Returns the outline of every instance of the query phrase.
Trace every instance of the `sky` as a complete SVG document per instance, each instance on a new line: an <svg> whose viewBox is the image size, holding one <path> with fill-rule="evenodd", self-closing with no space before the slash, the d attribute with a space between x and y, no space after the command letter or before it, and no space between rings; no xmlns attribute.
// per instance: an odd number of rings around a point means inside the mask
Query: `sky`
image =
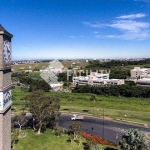
<svg viewBox="0 0 150 150"><path fill-rule="evenodd" d="M133 58L150 57L150 0L0 0L0 24L13 35L12 42L12 56L13 60L29 59L91 59L114 58Z"/></svg>

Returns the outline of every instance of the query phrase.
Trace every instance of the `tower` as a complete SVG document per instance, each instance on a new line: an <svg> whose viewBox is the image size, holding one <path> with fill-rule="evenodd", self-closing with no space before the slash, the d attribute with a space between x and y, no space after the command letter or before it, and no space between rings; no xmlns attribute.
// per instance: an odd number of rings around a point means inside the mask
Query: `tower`
<svg viewBox="0 0 150 150"><path fill-rule="evenodd" d="M14 36L11 34L0 25L0 150L11 150L11 105L12 101L11 86L11 56L12 58L11 51L11 38Z"/></svg>

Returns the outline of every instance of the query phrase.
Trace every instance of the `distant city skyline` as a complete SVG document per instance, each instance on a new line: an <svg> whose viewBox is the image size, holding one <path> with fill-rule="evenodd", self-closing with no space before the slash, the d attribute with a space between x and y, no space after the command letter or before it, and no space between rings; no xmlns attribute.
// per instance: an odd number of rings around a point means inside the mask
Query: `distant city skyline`
<svg viewBox="0 0 150 150"><path fill-rule="evenodd" d="M137 58L150 57L150 10L150 0L81 0L77 1L69 0L42 0L44 1L36 0L13 0L7 1L1 0L0 11L1 9L0 18L0 24L14 36L12 42L13 60L19 60L26 59L30 60L35 59L84 59L121 58Z"/></svg>

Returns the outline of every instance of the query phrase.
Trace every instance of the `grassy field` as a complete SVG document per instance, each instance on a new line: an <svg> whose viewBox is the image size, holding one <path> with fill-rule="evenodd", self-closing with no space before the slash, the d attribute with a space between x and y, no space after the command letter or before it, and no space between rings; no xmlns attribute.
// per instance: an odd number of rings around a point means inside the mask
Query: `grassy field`
<svg viewBox="0 0 150 150"><path fill-rule="evenodd" d="M33 70L34 68L41 69L46 69L48 67L49 63L50 62L41 62L39 63L25 64L13 65L13 67L12 65L13 71L24 70L31 70L31 69ZM61 63L65 66L63 67L67 67L67 68L71 66L71 64L75 62L77 66L82 66L80 67L85 68L88 64L89 66L89 62L87 62L83 60L76 61L74 60L67 60L65 61L61 61ZM149 68L150 66L150 64L146 64L142 65L130 65L123 67L129 69L133 69L135 67L139 67L143 68L148 66ZM86 68L86 70L109 70L110 68L97 67L94 67L90 68Z"/></svg>
<svg viewBox="0 0 150 150"><path fill-rule="evenodd" d="M143 65L132 65L124 66L131 69L133 69L134 67L138 67L145 68L145 66L150 68L150 64L145 64Z"/></svg>
<svg viewBox="0 0 150 150"><path fill-rule="evenodd" d="M47 62L42 62L40 63L36 63L28 64L24 64L14 65L12 66L13 70L13 71L24 70L31 70L35 68L40 69L46 69L47 66L48 68L49 63Z"/></svg>
<svg viewBox="0 0 150 150"><path fill-rule="evenodd" d="M15 150L25 150L23 149L30 150L54 150L52 149L59 150L83 150L83 144L80 148L77 144L78 143L73 142L72 145L68 142L66 141L69 139L67 135L62 136L59 138L50 130L45 131L44 133L40 135L36 135L36 133L34 131L30 130L25 130L27 131L22 131L26 133L26 137L22 138L20 138L18 144L17 142Z"/></svg>
<svg viewBox="0 0 150 150"><path fill-rule="evenodd" d="M19 140L17 144L16 144L14 149L17 150L50 150L84 150L84 144L86 141L86 140L82 138L81 140L81 144L80 146L76 143L78 142L73 141L72 144L67 140L69 140L69 136L67 134L63 134L59 137L56 136L53 131L52 131L48 129L45 132L40 135L38 135L32 130L23 130L19 133L21 134L21 132L26 134L25 135L27 136L19 138ZM114 148L110 147L109 146L109 150L117 150L117 148ZM104 146L104 149L108 148L107 146ZM101 145L98 146L101 147Z"/></svg>
<svg viewBox="0 0 150 150"><path fill-rule="evenodd" d="M49 66L49 62L42 62L38 63L26 64L22 64L14 65L12 66L14 73L15 71L24 70L32 70L36 68L37 69L45 69ZM75 61L73 59L72 61L66 60L67 61L63 61L61 62L63 66L68 68L72 66L71 65L74 61L76 63L76 66L80 66L81 65L83 67L87 66L89 63L84 61L84 60Z"/></svg>
<svg viewBox="0 0 150 150"><path fill-rule="evenodd" d="M96 95L96 98L97 102L94 102L90 100L91 94L65 93L48 92L44 94L46 95L58 97L61 99L61 111L69 112L77 112L91 114L98 117L102 117L103 115L103 108L105 116L110 117L116 120L137 122L139 124L146 124L150 125L150 99L142 98L130 98L122 97L106 96ZM20 87L16 87L13 91L13 104L12 108L14 108L12 112L17 112L22 111L22 108L24 104L24 100L23 99L26 95L30 93L20 89ZM126 114L126 119L125 117Z"/></svg>
<svg viewBox="0 0 150 150"><path fill-rule="evenodd" d="M39 72L32 72L27 75L30 77L36 77L41 78L40 74L42 73Z"/></svg>

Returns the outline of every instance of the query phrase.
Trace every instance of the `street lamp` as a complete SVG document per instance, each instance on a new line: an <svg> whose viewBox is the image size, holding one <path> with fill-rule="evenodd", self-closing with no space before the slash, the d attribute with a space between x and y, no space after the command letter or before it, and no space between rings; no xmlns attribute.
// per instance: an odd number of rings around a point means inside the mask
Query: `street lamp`
<svg viewBox="0 0 150 150"><path fill-rule="evenodd" d="M103 132L102 137L104 142L104 107L103 109ZM102 146L103 148L103 144L104 144L102 141Z"/></svg>
<svg viewBox="0 0 150 150"><path fill-rule="evenodd" d="M92 126L91 130L92 128L92 135L93 137L93 132L94 128Z"/></svg>
<svg viewBox="0 0 150 150"><path fill-rule="evenodd" d="M118 140L117 142L118 138L118 133L116 133L116 144L118 144Z"/></svg>

